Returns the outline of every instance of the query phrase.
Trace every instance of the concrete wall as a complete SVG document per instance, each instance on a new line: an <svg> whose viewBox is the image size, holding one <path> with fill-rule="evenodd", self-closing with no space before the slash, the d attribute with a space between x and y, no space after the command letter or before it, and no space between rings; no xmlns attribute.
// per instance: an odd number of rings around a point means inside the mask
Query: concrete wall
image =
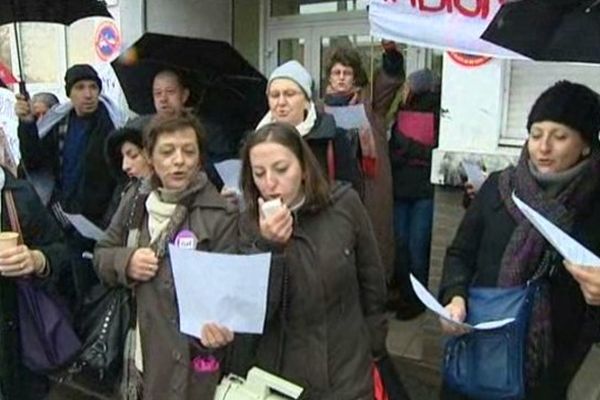
<svg viewBox="0 0 600 400"><path fill-rule="evenodd" d="M147 31L161 33L192 37L220 40L231 42L232 38L232 9L231 0L146 0L146 24Z"/></svg>
<svg viewBox="0 0 600 400"><path fill-rule="evenodd" d="M258 70L260 66L260 25L261 21L260 14L261 9L260 4L260 0L233 0L233 46Z"/></svg>

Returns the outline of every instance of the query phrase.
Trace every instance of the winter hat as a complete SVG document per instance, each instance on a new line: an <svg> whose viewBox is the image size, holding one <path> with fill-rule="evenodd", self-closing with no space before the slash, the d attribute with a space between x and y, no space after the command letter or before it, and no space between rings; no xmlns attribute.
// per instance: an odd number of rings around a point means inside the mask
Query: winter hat
<svg viewBox="0 0 600 400"><path fill-rule="evenodd" d="M65 90L68 97L70 95L70 91L73 85L79 81L84 80L92 80L96 82L100 91L101 91L102 87L102 83L97 73L94 68L87 64L76 64L71 67L67 70L64 78L65 80Z"/></svg>
<svg viewBox="0 0 600 400"><path fill-rule="evenodd" d="M142 135L142 130L137 129L126 126L112 131L107 138L105 144L105 157L110 167L114 169L115 172L120 172L122 165L122 158L121 147L126 142L130 142L141 149L143 148Z"/></svg>
<svg viewBox="0 0 600 400"><path fill-rule="evenodd" d="M576 130L581 134L583 139L592 147L596 148L600 146L600 142L598 136L600 129L600 95L587 86L563 80L556 83L541 94L534 103L529 114L527 122L527 130L530 131L532 124L537 122L546 121L551 121L566 125Z"/></svg>
<svg viewBox="0 0 600 400"><path fill-rule="evenodd" d="M268 81L267 92L272 81L283 78L292 80L302 89L308 99L312 99L312 79L308 71L296 60L291 60L276 68L271 74Z"/></svg>
<svg viewBox="0 0 600 400"><path fill-rule="evenodd" d="M434 84L434 76L431 70L427 69L422 69L416 71L412 73L408 76L407 80L410 90L414 94L418 94L428 92L433 90Z"/></svg>

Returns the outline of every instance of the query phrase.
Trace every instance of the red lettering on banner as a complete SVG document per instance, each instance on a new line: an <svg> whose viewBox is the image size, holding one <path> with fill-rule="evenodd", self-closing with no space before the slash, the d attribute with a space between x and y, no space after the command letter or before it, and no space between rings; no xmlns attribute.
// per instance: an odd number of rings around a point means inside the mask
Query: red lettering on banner
<svg viewBox="0 0 600 400"><path fill-rule="evenodd" d="M490 2L494 0L475 0L475 5L472 5L473 0L470 1L471 5L464 5L465 0L435 0L436 4L431 0L410 0L411 7L416 8L420 11L430 13L445 11L450 14L456 12L468 18L475 18L479 17L483 19L488 18L490 11ZM402 0L383 0L387 3L397 3ZM501 6L509 0L496 0Z"/></svg>

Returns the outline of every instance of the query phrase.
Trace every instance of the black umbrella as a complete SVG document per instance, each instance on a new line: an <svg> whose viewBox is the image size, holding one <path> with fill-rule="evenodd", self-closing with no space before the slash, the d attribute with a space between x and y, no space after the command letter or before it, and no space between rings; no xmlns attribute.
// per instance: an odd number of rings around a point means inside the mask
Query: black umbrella
<svg viewBox="0 0 600 400"><path fill-rule="evenodd" d="M19 70L22 75L21 55L20 54L18 22L45 22L69 25L77 20L89 17L96 16L112 18L106 7L106 2L99 0L0 0L0 25L11 23L15 24L15 33ZM25 93L25 86L23 80L20 84L21 92Z"/></svg>
<svg viewBox="0 0 600 400"><path fill-rule="evenodd" d="M267 110L266 93L266 78L254 68L227 42L174 36L152 33L146 33L118 59L114 60L112 64L128 102L130 108L139 114L150 114L155 112L152 93L152 85L155 75L162 70L169 69L179 73L191 93L189 105L193 107L203 116L213 121L227 122L235 119L247 127L254 127Z"/></svg>
<svg viewBox="0 0 600 400"><path fill-rule="evenodd" d="M600 0L519 0L504 4L481 37L486 40L539 61L564 61L600 63Z"/></svg>

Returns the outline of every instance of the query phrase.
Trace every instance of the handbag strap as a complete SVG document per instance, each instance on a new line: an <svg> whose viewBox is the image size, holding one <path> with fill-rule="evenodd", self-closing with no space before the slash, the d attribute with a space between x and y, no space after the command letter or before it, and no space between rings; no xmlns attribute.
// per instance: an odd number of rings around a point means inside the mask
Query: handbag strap
<svg viewBox="0 0 600 400"><path fill-rule="evenodd" d="M11 190L4 190L4 197L8 213L11 229L19 234L18 242L21 244L23 243L23 237L19 219L14 199L13 194Z"/></svg>
<svg viewBox="0 0 600 400"><path fill-rule="evenodd" d="M333 140L329 140L327 144L327 169L328 175L330 182L334 182L336 174L335 167L335 156L333 144Z"/></svg>

